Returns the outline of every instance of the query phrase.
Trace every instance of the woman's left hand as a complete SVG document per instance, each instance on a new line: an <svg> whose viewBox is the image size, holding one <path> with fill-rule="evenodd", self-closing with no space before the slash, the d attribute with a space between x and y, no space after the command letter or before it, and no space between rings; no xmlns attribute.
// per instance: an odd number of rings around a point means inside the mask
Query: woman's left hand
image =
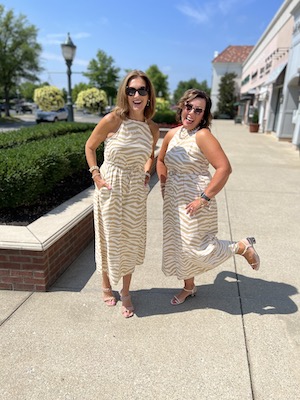
<svg viewBox="0 0 300 400"><path fill-rule="evenodd" d="M187 214L191 216L195 215L198 210L207 206L209 202L202 198L197 198L186 206Z"/></svg>

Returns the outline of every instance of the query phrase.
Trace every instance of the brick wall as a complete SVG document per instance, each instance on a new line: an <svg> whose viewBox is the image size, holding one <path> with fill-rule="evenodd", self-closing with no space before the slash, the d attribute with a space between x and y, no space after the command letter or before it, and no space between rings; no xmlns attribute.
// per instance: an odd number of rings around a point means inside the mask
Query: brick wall
<svg viewBox="0 0 300 400"><path fill-rule="evenodd" d="M88 245L94 237L93 218L93 213L91 212L74 227L57 240L54 244L44 251L37 251L17 249L0 249L0 289L10 290L41 291L47 291L50 287Z"/></svg>

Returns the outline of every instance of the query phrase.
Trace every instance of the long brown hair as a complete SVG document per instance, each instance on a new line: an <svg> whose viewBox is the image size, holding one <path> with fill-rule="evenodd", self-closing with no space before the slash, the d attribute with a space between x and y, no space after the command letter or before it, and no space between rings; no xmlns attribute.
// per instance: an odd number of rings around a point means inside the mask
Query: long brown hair
<svg viewBox="0 0 300 400"><path fill-rule="evenodd" d="M146 88L148 91L148 97L149 99L147 105L144 110L144 115L146 119L151 119L155 113L156 99L155 90L153 85L149 78L143 71L138 70L134 70L129 72L120 84L119 89L117 94L117 98L115 110L116 114L123 119L127 118L129 115L129 107L128 98L126 94L126 88L129 84L132 79L139 77L145 80L146 84Z"/></svg>
<svg viewBox="0 0 300 400"><path fill-rule="evenodd" d="M199 128L209 128L211 124L212 118L211 109L212 103L210 98L208 94L205 92L198 89L188 89L183 95L179 101L177 107L176 118L177 122L181 122L181 115L186 103L191 101L197 98L201 98L206 100L206 106L204 111L204 115L199 125Z"/></svg>

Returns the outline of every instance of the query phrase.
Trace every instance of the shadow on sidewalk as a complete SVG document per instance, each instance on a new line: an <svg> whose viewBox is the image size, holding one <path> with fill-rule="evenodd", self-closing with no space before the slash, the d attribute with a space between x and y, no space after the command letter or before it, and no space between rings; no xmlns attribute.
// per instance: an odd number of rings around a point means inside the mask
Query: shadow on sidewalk
<svg viewBox="0 0 300 400"><path fill-rule="evenodd" d="M256 278L251 278L228 271L224 271L218 274L213 284L205 285L198 285L197 295L193 298L189 298L182 304L174 307L170 303L171 298L180 290L176 289L153 288L148 290L140 290L132 293L133 301L136 305L136 315L140 317L146 317L154 315L177 313L200 309L216 309L234 315L243 315L252 313L261 315L268 314L292 314L297 312L298 308L290 297L298 293L294 286L284 283L268 281Z"/></svg>

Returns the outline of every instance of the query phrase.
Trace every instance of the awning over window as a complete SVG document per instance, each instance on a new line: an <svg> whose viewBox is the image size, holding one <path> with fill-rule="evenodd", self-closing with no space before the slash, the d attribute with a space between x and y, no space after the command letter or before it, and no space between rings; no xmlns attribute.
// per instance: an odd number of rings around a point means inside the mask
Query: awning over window
<svg viewBox="0 0 300 400"><path fill-rule="evenodd" d="M268 78L265 82L264 85L266 85L273 84L278 78L282 72L285 68L287 64L287 62L285 62L274 69L270 74Z"/></svg>

